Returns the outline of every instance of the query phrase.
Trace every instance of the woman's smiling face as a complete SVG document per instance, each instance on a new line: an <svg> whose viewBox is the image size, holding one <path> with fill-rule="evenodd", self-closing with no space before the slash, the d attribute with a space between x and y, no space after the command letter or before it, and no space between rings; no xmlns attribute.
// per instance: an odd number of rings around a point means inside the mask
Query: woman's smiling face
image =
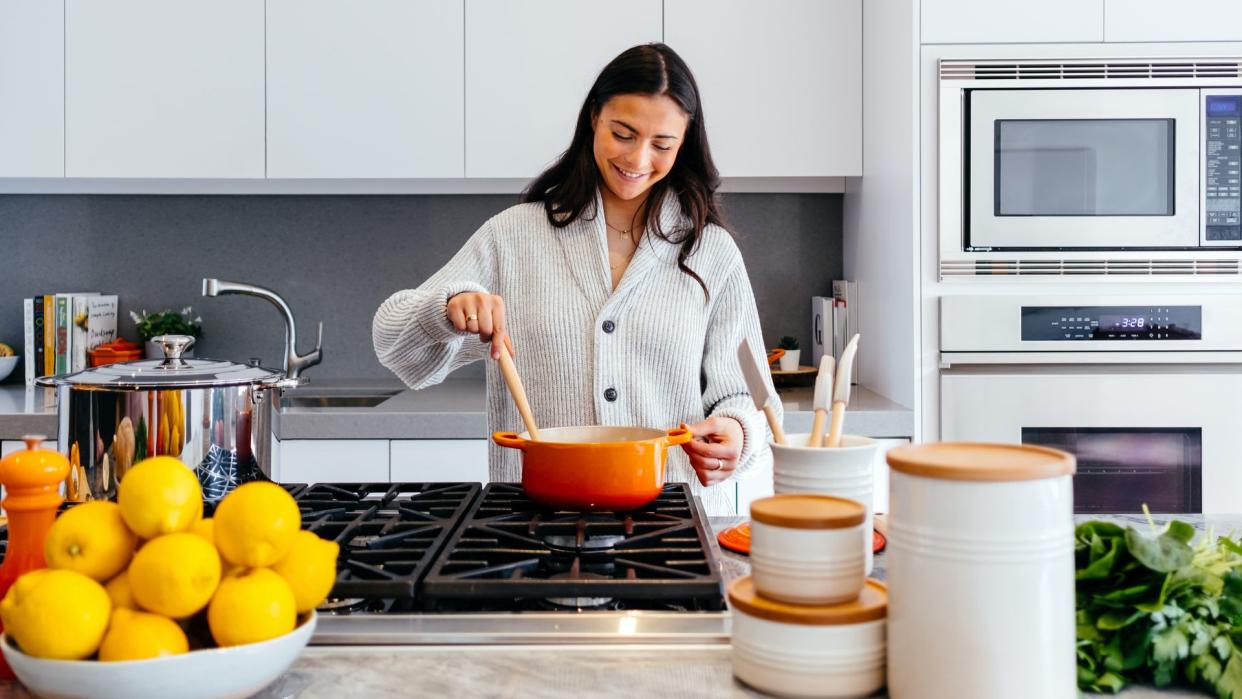
<svg viewBox="0 0 1242 699"><path fill-rule="evenodd" d="M602 107L594 120L594 158L605 185L610 192L621 200L630 200L643 195L673 168L679 148L683 142L689 118L676 102L666 95L625 94L612 97Z"/></svg>

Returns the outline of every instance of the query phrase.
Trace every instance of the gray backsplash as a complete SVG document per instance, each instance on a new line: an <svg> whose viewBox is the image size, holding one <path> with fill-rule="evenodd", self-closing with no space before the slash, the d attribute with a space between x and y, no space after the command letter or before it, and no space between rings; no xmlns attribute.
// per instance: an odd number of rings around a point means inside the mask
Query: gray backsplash
<svg viewBox="0 0 1242 699"><path fill-rule="evenodd" d="M392 376L376 360L370 341L370 324L375 309L392 291L417 285L445 262L488 217L516 202L513 195L313 196L2 195L0 203L0 339L22 352L21 298L43 293L88 290L119 294L123 336L136 339L129 310L193 307L204 318L204 333L197 355L238 360L260 356L266 366L279 366L283 351L283 328L276 310L257 298L233 296L204 299L200 294L204 276L271 286L288 300L299 323L299 350L310 350L317 320L324 323L325 362L306 373L311 378L372 378ZM818 194L725 194L722 201L747 264L769 347L783 334L796 335L805 348L810 342L810 296L830 293L831 280L842 275L842 195ZM481 376L481 364L461 370L460 376ZM7 382L21 382L20 366Z"/></svg>

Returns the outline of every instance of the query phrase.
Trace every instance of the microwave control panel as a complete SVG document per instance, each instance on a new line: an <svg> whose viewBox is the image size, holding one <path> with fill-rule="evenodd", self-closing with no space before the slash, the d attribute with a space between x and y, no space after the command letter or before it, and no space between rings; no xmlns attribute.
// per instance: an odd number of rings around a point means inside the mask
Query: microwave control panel
<svg viewBox="0 0 1242 699"><path fill-rule="evenodd" d="M1021 341L1173 341L1202 339L1202 306L1021 306Z"/></svg>
<svg viewBox="0 0 1242 699"><path fill-rule="evenodd" d="M1207 94L1204 103L1204 151L1202 155L1204 171L1204 203L1203 222L1206 241L1242 241L1242 129L1242 95Z"/></svg>

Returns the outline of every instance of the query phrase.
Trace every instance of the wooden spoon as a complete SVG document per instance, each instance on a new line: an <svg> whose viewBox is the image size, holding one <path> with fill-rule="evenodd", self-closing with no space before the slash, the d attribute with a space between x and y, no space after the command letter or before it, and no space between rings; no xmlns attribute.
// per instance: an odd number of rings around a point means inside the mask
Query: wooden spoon
<svg viewBox="0 0 1242 699"><path fill-rule="evenodd" d="M531 440L539 441L538 429L519 375L512 358L505 343L501 342L499 346L499 355L498 359L500 370L509 391L521 416Z"/></svg>
<svg viewBox="0 0 1242 699"><path fill-rule="evenodd" d="M825 353L822 357L815 386L813 400L814 418L810 437L807 446L819 448L823 446L824 430L824 423L831 408L833 395L834 367L835 362L832 355Z"/></svg>
<svg viewBox="0 0 1242 699"><path fill-rule="evenodd" d="M851 386L851 374L860 334L855 334L844 350L837 366L834 389L831 425L827 446L835 448L840 446L845 411L850 398Z"/></svg>

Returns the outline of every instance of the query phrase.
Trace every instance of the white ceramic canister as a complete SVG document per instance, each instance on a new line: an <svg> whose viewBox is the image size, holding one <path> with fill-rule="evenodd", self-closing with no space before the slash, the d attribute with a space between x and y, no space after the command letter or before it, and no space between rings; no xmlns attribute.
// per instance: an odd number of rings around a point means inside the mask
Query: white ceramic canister
<svg viewBox="0 0 1242 699"><path fill-rule="evenodd" d="M772 444L774 493L810 492L837 496L857 501L866 505L865 534L863 543L866 575L870 575L873 568L872 535L874 476L874 461L878 444L873 440L863 436L843 435L840 448L812 448L806 446L810 433L787 434L786 445Z"/></svg>
<svg viewBox="0 0 1242 699"><path fill-rule="evenodd" d="M939 443L897 448L887 454L891 477L886 580L890 589L888 686L892 699L961 699L965 697L1004 697L1008 699L1071 699L1076 697L1074 539L1072 480L1076 459L1069 453L1043 447L1016 445Z"/></svg>
<svg viewBox="0 0 1242 699"><path fill-rule="evenodd" d="M885 623L887 592L883 583L869 579L857 599L838 605L808 606L792 605L761 597L755 590L750 575L733 580L728 589L728 598L732 611L732 664L735 677L760 691L781 696L846 698L868 696L883 687L885 678Z"/></svg>
<svg viewBox="0 0 1242 699"><path fill-rule="evenodd" d="M802 493L776 495L754 501L751 505L751 535L750 554L754 587L764 597L793 604L812 605L838 604L856 598L865 581L865 555L858 542L864 539L865 505L856 501L821 494Z"/></svg>

